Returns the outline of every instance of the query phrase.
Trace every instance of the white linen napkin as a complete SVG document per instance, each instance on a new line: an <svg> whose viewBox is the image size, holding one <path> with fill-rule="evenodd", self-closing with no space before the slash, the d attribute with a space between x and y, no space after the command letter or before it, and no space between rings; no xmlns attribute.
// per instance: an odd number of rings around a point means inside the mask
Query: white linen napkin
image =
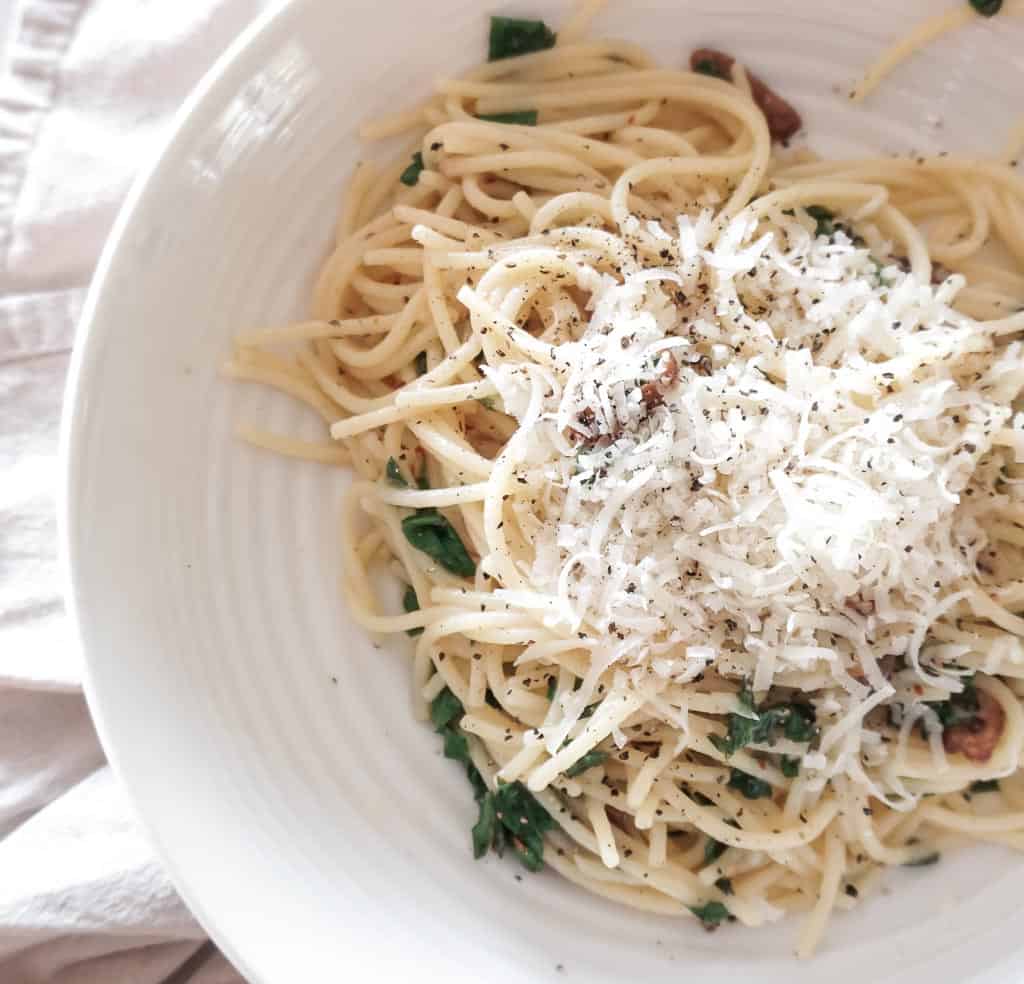
<svg viewBox="0 0 1024 984"><path fill-rule="evenodd" d="M56 558L55 500L58 426L67 359L84 294L105 237L133 175L158 145L175 110L216 56L270 0L22 0L9 40L6 75L0 80L0 981L16 984L183 984L227 984L241 979L212 946L176 896L103 759L81 693L81 666L63 614Z"/></svg>

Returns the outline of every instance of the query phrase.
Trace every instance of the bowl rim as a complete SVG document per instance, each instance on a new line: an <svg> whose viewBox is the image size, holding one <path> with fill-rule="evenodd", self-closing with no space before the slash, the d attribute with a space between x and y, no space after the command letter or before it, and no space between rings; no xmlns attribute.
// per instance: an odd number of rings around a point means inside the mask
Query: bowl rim
<svg viewBox="0 0 1024 984"><path fill-rule="evenodd" d="M101 337L97 324L102 298L126 233L150 188L157 184L175 146L190 127L199 125L203 109L214 106L218 88L232 83L232 75L243 71L246 52L295 17L313 0L278 0L254 16L209 66L185 98L133 180L107 236L91 280L76 329L62 400L58 449L57 526L59 576L72 642L80 652L83 691L103 752L155 854L188 911L244 980L255 982L263 978L234 941L221 931L215 918L192 888L165 840L158 815L143 808L137 788L127 778L100 695L82 631L80 586L76 581L76 529L81 520L73 498L82 463L80 435L85 415L80 411L89 386L89 356Z"/></svg>

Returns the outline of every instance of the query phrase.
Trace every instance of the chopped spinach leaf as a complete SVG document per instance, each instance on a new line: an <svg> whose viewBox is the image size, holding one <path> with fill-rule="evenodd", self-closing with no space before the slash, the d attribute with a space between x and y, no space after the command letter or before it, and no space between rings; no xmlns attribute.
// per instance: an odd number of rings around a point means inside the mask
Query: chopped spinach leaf
<svg viewBox="0 0 1024 984"><path fill-rule="evenodd" d="M496 803L496 816L508 833L513 849L523 865L532 871L538 871L543 865L543 834L554 826L554 821L547 811L522 783L518 781L510 784L500 784L494 794Z"/></svg>
<svg viewBox="0 0 1024 984"><path fill-rule="evenodd" d="M725 895L733 895L733 888L731 880L726 877L721 877L716 880L714 884L717 889Z"/></svg>
<svg viewBox="0 0 1024 984"><path fill-rule="evenodd" d="M941 854L938 851L923 855L904 863L904 867L922 867L934 865L940 860Z"/></svg>
<svg viewBox="0 0 1024 984"><path fill-rule="evenodd" d="M968 0L971 7L980 15L984 17L992 17L999 13L1003 5L1003 0Z"/></svg>
<svg viewBox="0 0 1024 984"><path fill-rule="evenodd" d="M414 588L410 585L406 589L403 596L403 607L406 613L410 613L420 609L417 595ZM424 627L419 627L407 630L406 634L411 637L415 637L423 633Z"/></svg>
<svg viewBox="0 0 1024 984"><path fill-rule="evenodd" d="M479 802L479 813L477 822L472 829L473 854L475 859L483 857L493 846L497 827L496 804L494 795L488 791Z"/></svg>
<svg viewBox="0 0 1024 984"><path fill-rule="evenodd" d="M728 849L728 845L720 842L710 837L708 837L705 843L704 852L704 864L710 864L717 860Z"/></svg>
<svg viewBox="0 0 1024 984"><path fill-rule="evenodd" d="M799 757L793 757L784 755L781 757L780 768L783 775L788 778L794 778L799 775L800 761Z"/></svg>
<svg viewBox="0 0 1024 984"><path fill-rule="evenodd" d="M500 824L495 829L493 848L498 857L503 858L506 847L510 838L510 835L504 825Z"/></svg>
<svg viewBox="0 0 1024 984"><path fill-rule="evenodd" d="M393 485L402 488L408 488L408 483L402 474L398 464L394 457L389 457L385 471L387 480Z"/></svg>
<svg viewBox="0 0 1024 984"><path fill-rule="evenodd" d="M709 739L714 746L727 757L753 741L756 727L758 721L735 714L730 714L728 721L728 731L725 737L715 734L709 735Z"/></svg>
<svg viewBox="0 0 1024 984"><path fill-rule="evenodd" d="M476 566L449 520L434 507L417 509L413 514L404 517L401 523L403 533L412 546L425 553L451 573L465 577L475 574Z"/></svg>
<svg viewBox="0 0 1024 984"><path fill-rule="evenodd" d="M835 216L833 212L825 207L820 205L810 205L805 207L807 214L813 218L817 222L815 233L816 236L823 236L830 237L835 231Z"/></svg>
<svg viewBox="0 0 1024 984"><path fill-rule="evenodd" d="M765 742L773 744L773 731L780 726L785 726L789 716L789 710L785 707L774 707L761 710L754 722L754 728L751 741L757 743Z"/></svg>
<svg viewBox="0 0 1024 984"><path fill-rule="evenodd" d="M457 724L464 714L464 708L458 697L446 686L433 700L430 707L430 718L436 732L441 733L446 726L453 723Z"/></svg>
<svg viewBox="0 0 1024 984"><path fill-rule="evenodd" d="M694 71L699 74L729 80L714 61L710 59L703 59L696 62L694 66Z"/></svg>
<svg viewBox="0 0 1024 984"><path fill-rule="evenodd" d="M486 790L483 780L473 765L470 757L468 739L458 726L464 713L464 708L460 701L449 688L445 687L430 704L430 717L436 733L441 734L444 744L444 757L463 763L467 766L467 774L476 791L482 786Z"/></svg>
<svg viewBox="0 0 1024 984"><path fill-rule="evenodd" d="M727 786L738 791L747 799L755 799L772 796L772 787L767 782L738 769L732 769Z"/></svg>
<svg viewBox="0 0 1024 984"><path fill-rule="evenodd" d="M556 42L556 36L542 20L537 20L492 16L490 26L488 61L494 61L552 48Z"/></svg>
<svg viewBox="0 0 1024 984"><path fill-rule="evenodd" d="M975 719L980 708L980 704L974 682L972 677L965 677L963 691L957 694L952 694L948 700L937 702L926 702L926 706L930 707L936 714L944 730L960 724L965 724Z"/></svg>
<svg viewBox="0 0 1024 984"><path fill-rule="evenodd" d="M415 358L414 363L417 374L419 376L425 375L428 371L427 364L427 355L426 351L421 351Z"/></svg>
<svg viewBox="0 0 1024 984"><path fill-rule="evenodd" d="M464 763L469 763L469 750L468 741L464 733L458 727L448 726L441 730L444 743L444 757Z"/></svg>
<svg viewBox="0 0 1024 984"><path fill-rule="evenodd" d="M504 124L530 126L536 126L538 118L538 110L524 110L495 114L480 114L476 117L482 121Z"/></svg>
<svg viewBox="0 0 1024 984"><path fill-rule="evenodd" d="M813 709L808 705L796 703L755 710L751 701L749 707L757 716L752 718L733 713L728 718L727 736L711 735L708 739L727 757L749 744L774 744L776 732L780 730L787 739L798 742L811 742L818 733ZM743 690L739 698L744 706L748 706L743 700Z"/></svg>
<svg viewBox="0 0 1024 984"><path fill-rule="evenodd" d="M608 753L597 749L593 749L587 753L566 769L564 773L567 778L575 778L590 769L602 764L608 757Z"/></svg>
<svg viewBox="0 0 1024 984"><path fill-rule="evenodd" d="M508 837L508 833L497 817L497 794L485 790L484 794L478 798L479 809L477 823L471 828L474 858L479 860L492 848L499 857L503 856Z"/></svg>
<svg viewBox="0 0 1024 984"><path fill-rule="evenodd" d="M470 761L467 765L467 777L474 791L474 798L478 803L488 792L488 788L482 776L473 763Z"/></svg>
<svg viewBox="0 0 1024 984"><path fill-rule="evenodd" d="M412 161L401 174L399 180L404 184L408 186L414 186L418 183L419 177L425 166L421 152L417 151L412 156Z"/></svg>
<svg viewBox="0 0 1024 984"><path fill-rule="evenodd" d="M558 683L557 677L551 676L548 680L546 694L548 701L553 701L556 695Z"/></svg>
<svg viewBox="0 0 1024 984"><path fill-rule="evenodd" d="M816 736L817 732L815 721L815 712L809 705L794 703L787 706L786 710L788 711L783 729L783 733L786 738L795 742L810 742Z"/></svg>
<svg viewBox="0 0 1024 984"><path fill-rule="evenodd" d="M931 703L930 705L936 713L944 729L969 722L975 718L978 708L976 700L961 700L952 699L948 701Z"/></svg>
<svg viewBox="0 0 1024 984"><path fill-rule="evenodd" d="M499 784L495 791L491 791L470 758L468 739L458 725L464 713L463 703L446 686L431 702L430 715L435 731L443 736L445 757L465 763L467 776L479 806L478 820L472 829L473 857L480 858L491 848L501 856L507 843L511 843L521 862L532 872L543 867L544 833L554 826L554 821L547 811L522 783Z"/></svg>
<svg viewBox="0 0 1024 984"><path fill-rule="evenodd" d="M690 910L702 923L706 927L711 927L715 926L732 917L729 911L723 903L716 901L712 901L700 906L687 906Z"/></svg>
<svg viewBox="0 0 1024 984"><path fill-rule="evenodd" d="M969 790L972 793L980 793L998 791L1000 787L998 778L988 780L979 780L972 783Z"/></svg>

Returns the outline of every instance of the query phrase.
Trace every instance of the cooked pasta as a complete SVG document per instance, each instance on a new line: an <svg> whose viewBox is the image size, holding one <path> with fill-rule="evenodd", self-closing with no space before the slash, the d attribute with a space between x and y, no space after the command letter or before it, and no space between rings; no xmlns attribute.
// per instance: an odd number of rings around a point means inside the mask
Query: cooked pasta
<svg viewBox="0 0 1024 984"><path fill-rule="evenodd" d="M1024 0L963 0L955 6L951 6L921 22L915 29L882 52L857 83L850 94L852 99L857 102L864 100L881 84L888 75L904 62L930 43L971 23L979 18L990 18L998 14L1024 15Z"/></svg>
<svg viewBox="0 0 1024 984"><path fill-rule="evenodd" d="M333 248L317 280L310 321L241 335L228 374L280 388L323 416L334 442L314 445L251 429L241 435L265 448L354 470L342 520L345 605L367 632L412 635L414 693L452 758L465 764L480 805L473 850L507 847L533 870L545 864L599 895L644 910L756 926L793 912L804 914L797 952L812 953L833 911L852 906L881 866L930 863L947 844L967 838L1024 846L1024 783L1021 776L1024 607L1024 430L1013 408L1024 382L1024 181L1003 162L950 158L823 161L772 143L792 108L721 52L696 52L693 71L660 67L631 43L581 40L590 3L559 44L543 23L495 19L490 62L437 88L418 108L366 126L369 137L411 135L411 155L389 165L360 164L346 194ZM372 569L391 570L403 587L378 595Z"/></svg>

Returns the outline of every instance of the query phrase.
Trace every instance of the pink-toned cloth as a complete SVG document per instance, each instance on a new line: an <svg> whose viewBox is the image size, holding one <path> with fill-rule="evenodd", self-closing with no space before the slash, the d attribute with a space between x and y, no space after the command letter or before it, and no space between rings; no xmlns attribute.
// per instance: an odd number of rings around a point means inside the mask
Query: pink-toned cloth
<svg viewBox="0 0 1024 984"><path fill-rule="evenodd" d="M0 81L0 981L12 984L184 984L235 984L241 978L212 947L173 890L101 752L81 692L81 661L65 621L58 570L55 511L58 464L58 426L68 357L88 283L112 221L136 171L155 151L184 97L227 45L271 0L22 0L9 39L6 74Z"/></svg>

